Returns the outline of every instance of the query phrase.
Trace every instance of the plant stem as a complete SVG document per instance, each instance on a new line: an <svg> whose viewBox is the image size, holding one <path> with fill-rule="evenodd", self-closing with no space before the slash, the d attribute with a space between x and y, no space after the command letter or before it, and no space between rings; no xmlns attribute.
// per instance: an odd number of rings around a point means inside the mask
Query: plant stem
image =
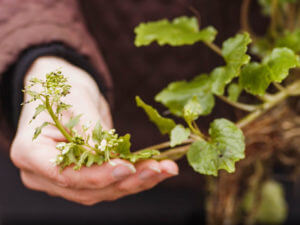
<svg viewBox="0 0 300 225"><path fill-rule="evenodd" d="M73 139L72 137L63 126L59 120L58 118L53 111L53 110L50 104L49 99L46 95L45 97L45 102L47 110L49 113L51 117L55 124L54 124L68 141L71 142L73 141ZM79 148L84 151L90 151L84 147L85 146L90 149L96 151L98 150L94 148L89 145L85 144L83 147L82 145L78 145Z"/></svg>
<svg viewBox="0 0 300 225"><path fill-rule="evenodd" d="M252 0L243 0L241 7L240 17L241 19L241 25L242 29L250 34L252 40L255 40L256 38L256 36L252 30L249 24L248 16L249 12L249 8L251 1Z"/></svg>
<svg viewBox="0 0 300 225"><path fill-rule="evenodd" d="M257 110L259 106L260 105L254 105L246 104L238 102L231 101L231 100L224 96L221 96L217 95L217 97L218 97L225 102L237 108L242 110L251 112Z"/></svg>
<svg viewBox="0 0 300 225"><path fill-rule="evenodd" d="M204 136L200 130L196 127L194 127L192 123L187 121L187 123L189 127L192 132L193 134L194 132L194 135L198 137L198 136L202 138Z"/></svg>
<svg viewBox="0 0 300 225"><path fill-rule="evenodd" d="M62 125L53 111L51 106L49 102L49 99L46 95L45 100L45 102L47 110L49 113L55 124L55 125L64 136L69 142L72 142L72 137L65 129Z"/></svg>
<svg viewBox="0 0 300 225"><path fill-rule="evenodd" d="M210 48L219 55L223 57L222 52L222 51L218 46L213 43L208 42L204 42L204 44Z"/></svg>
<svg viewBox="0 0 300 225"><path fill-rule="evenodd" d="M273 37L274 39L277 35L277 14L278 4L278 0L272 0L271 9L271 21L270 28L271 34Z"/></svg>
<svg viewBox="0 0 300 225"><path fill-rule="evenodd" d="M153 159L160 160L169 159L173 160L177 160L179 159L186 154L190 146L190 144L187 145L183 146L182 146L168 150L163 152L159 155L154 156Z"/></svg>
<svg viewBox="0 0 300 225"><path fill-rule="evenodd" d="M300 95L299 88L300 90L300 81L298 81L288 86L283 90L273 95L268 95L265 102L265 103L255 107L257 107L257 109L236 123L236 127L242 128L249 124L263 114L284 100L289 96L296 95ZM191 143L197 140L202 139L198 136L192 138L186 141L185 144L187 144L179 147L169 149L163 152L159 155L153 157L153 159L159 160L168 159L177 160L179 159L187 153ZM167 142L160 144L156 146L167 146Z"/></svg>
<svg viewBox="0 0 300 225"><path fill-rule="evenodd" d="M147 149L151 149L158 150L170 147L170 143L168 140L167 142L163 142L159 144L154 145L141 149L137 151L134 152L136 153L140 151L146 150ZM194 142L194 139L189 139L185 140L182 144L188 144Z"/></svg>
<svg viewBox="0 0 300 225"><path fill-rule="evenodd" d="M300 88L300 81L298 81L288 86L283 90L279 92L276 94L268 96L268 101L264 102L261 107L255 111L249 114L245 117L236 123L236 124L239 128L243 128L244 127L273 107L285 99L289 96L293 95L296 93L296 95L299 95L300 93L297 93L297 89L298 91Z"/></svg>
<svg viewBox="0 0 300 225"><path fill-rule="evenodd" d="M283 91L285 88L281 85L279 83L273 82L273 84L275 87L276 88L280 91Z"/></svg>

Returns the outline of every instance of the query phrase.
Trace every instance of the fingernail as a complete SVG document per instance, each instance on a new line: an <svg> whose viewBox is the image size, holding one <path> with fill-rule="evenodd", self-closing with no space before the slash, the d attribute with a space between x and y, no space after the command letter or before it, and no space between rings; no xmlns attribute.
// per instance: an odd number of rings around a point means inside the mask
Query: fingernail
<svg viewBox="0 0 300 225"><path fill-rule="evenodd" d="M113 175L115 178L115 179L119 180L124 178L130 175L135 173L136 171L135 167L133 165L129 164L124 164L117 166L113 171Z"/></svg>
<svg viewBox="0 0 300 225"><path fill-rule="evenodd" d="M150 166L149 168L145 169L139 174L139 178L143 180L148 179L151 177L161 173L161 170L160 169L156 167L152 167Z"/></svg>
<svg viewBox="0 0 300 225"><path fill-rule="evenodd" d="M173 176L178 175L178 172L176 170L175 172L171 170L167 170L166 172L171 175L175 175Z"/></svg>

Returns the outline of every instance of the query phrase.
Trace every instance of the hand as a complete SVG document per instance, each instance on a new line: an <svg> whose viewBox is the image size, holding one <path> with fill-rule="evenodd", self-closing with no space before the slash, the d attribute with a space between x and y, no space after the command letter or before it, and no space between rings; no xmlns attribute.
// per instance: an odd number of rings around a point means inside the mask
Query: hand
<svg viewBox="0 0 300 225"><path fill-rule="evenodd" d="M34 128L46 121L51 121L50 116L46 113L41 113L33 122L29 124L35 109L38 103L31 103L23 106L16 135L11 148L11 158L13 162L20 170L22 180L25 186L33 190L42 191L54 196L59 196L68 200L87 205L91 205L103 201L108 201L115 200L124 196L142 191L151 188L165 179L178 174L178 167L173 161L167 160L159 162L152 160L146 160L134 165L127 161L119 159L112 160L113 163L105 163L100 166L83 167L78 171L74 171L71 167L65 168L61 173L58 167L53 165L50 161L55 158L58 152L55 147L57 142L66 140L55 127L49 126L45 127L40 135L36 140L32 141L32 136L34 132ZM110 129L112 126L111 118L108 105L99 91L95 82L86 72L62 59L55 57L41 57L35 61L25 78L25 86L33 75L43 78L46 73L61 68L62 73L67 76L70 83L72 85L71 94L65 98L65 102L73 105L71 111L76 115L83 114L81 121L100 121L104 129ZM70 111L63 116L67 120L71 115ZM25 93L25 102L29 97Z"/></svg>

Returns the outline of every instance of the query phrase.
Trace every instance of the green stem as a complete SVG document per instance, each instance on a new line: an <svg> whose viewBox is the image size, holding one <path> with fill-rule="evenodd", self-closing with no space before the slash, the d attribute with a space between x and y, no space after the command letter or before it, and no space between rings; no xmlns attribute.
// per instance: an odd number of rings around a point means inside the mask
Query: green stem
<svg viewBox="0 0 300 225"><path fill-rule="evenodd" d="M46 108L55 124L55 125L64 136L69 142L72 142L72 137L66 130L62 125L59 120L58 118L53 111L53 110L49 102L49 99L46 95L45 100Z"/></svg>
<svg viewBox="0 0 300 225"><path fill-rule="evenodd" d="M170 147L170 141L166 141L168 142L165 142L158 144L147 147L136 151L133 153L137 153L144 150L149 149L159 150ZM184 144L188 144L194 142L195 140L191 138L192 139L188 139L181 143L184 145Z"/></svg>
<svg viewBox="0 0 300 225"><path fill-rule="evenodd" d="M270 28L271 34L273 37L274 39L277 35L277 14L278 4L278 0L272 0L271 9L271 21Z"/></svg>
<svg viewBox="0 0 300 225"><path fill-rule="evenodd" d="M196 127L194 127L192 123L188 121L187 122L187 123L189 127L192 132L193 133L195 133L193 134L202 138L204 136L200 130Z"/></svg>
<svg viewBox="0 0 300 225"><path fill-rule="evenodd" d="M254 105L246 104L238 102L231 101L231 100L224 96L220 96L218 95L219 98L225 102L237 108L242 110L251 112L257 110L259 107L259 105Z"/></svg>
<svg viewBox="0 0 300 225"><path fill-rule="evenodd" d="M296 91L298 91L300 87L300 81L298 81L288 86L283 90L277 93L278 94L270 95L268 96L268 100L264 103L263 103L261 107L255 111L249 114L245 117L236 123L236 124L239 128L243 128L244 127L263 114L276 105L281 102L289 96L295 95L299 95L300 93Z"/></svg>
<svg viewBox="0 0 300 225"><path fill-rule="evenodd" d="M278 83L274 82L273 81L273 86L274 84L275 88L277 88L277 90L282 91L285 89L283 86Z"/></svg>
<svg viewBox="0 0 300 225"><path fill-rule="evenodd" d="M72 142L73 140L72 136L71 136L63 126L59 120L58 118L53 111L53 110L50 104L49 99L46 95L45 97L45 102L47 110L49 113L51 117L54 122L55 125L63 135L68 141L68 142ZM98 151L97 150L89 145L84 145L87 147L92 150ZM81 150L88 151L87 149L82 146L78 146Z"/></svg>
<svg viewBox="0 0 300 225"><path fill-rule="evenodd" d="M267 101L261 105L254 111L236 123L236 127L242 128L249 124L263 114L284 100L289 96L296 95L300 95L299 88L300 90L300 81L298 81L288 86L283 90L273 95L268 95ZM153 159L159 160L168 159L177 160L179 159L187 153L191 143L197 140L202 139L198 136L195 136L198 138L194 138L190 140L189 139L189 144L183 145L179 147L169 149L163 152L159 155L153 157Z"/></svg>
<svg viewBox="0 0 300 225"><path fill-rule="evenodd" d="M210 48L219 55L223 57L222 52L222 51L218 46L213 43L209 42L204 42L204 44Z"/></svg>
<svg viewBox="0 0 300 225"><path fill-rule="evenodd" d="M186 154L190 146L190 144L184 146L182 146L168 150L167 150L163 152L159 155L154 156L153 159L160 160L169 159L173 160L177 160L179 159Z"/></svg>
<svg viewBox="0 0 300 225"><path fill-rule="evenodd" d="M252 0L243 0L242 4L241 5L240 15L241 21L241 27L242 29L250 34L251 38L253 41L257 38L253 31L252 30L249 24L248 16L249 12L249 8L251 1Z"/></svg>

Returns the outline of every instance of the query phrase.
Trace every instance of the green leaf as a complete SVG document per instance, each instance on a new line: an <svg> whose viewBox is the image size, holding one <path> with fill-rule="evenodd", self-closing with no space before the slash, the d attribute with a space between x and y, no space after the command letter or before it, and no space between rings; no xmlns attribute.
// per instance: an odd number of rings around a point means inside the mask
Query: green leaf
<svg viewBox="0 0 300 225"><path fill-rule="evenodd" d="M242 34L238 34L228 39L223 43L222 50L222 54L226 63L226 66L218 67L213 70L210 75L212 82L212 92L217 95L224 95L225 86L231 82L233 78L239 76L240 70L243 65L247 64L250 60L250 56L246 54L248 46L251 41L248 33L244 33Z"/></svg>
<svg viewBox="0 0 300 225"><path fill-rule="evenodd" d="M184 119L189 123L193 121L198 119L201 114L203 113L203 109L201 105L198 100L197 96L195 96L186 103L188 104L185 104L183 112Z"/></svg>
<svg viewBox="0 0 300 225"><path fill-rule="evenodd" d="M201 174L217 176L218 170L217 162L218 154L216 150L212 145L205 141L204 140L200 140L195 142L191 145L187 154L187 158L189 163L195 171Z"/></svg>
<svg viewBox="0 0 300 225"><path fill-rule="evenodd" d="M80 121L80 117L83 115L81 114L78 115L74 117L71 117L67 124L65 124L65 127L69 129L71 129L75 127Z"/></svg>
<svg viewBox="0 0 300 225"><path fill-rule="evenodd" d="M239 81L240 85L248 92L254 95L263 95L270 84L271 82L269 76L269 72L266 66L262 65L258 63L254 62L247 65L243 68L240 76Z"/></svg>
<svg viewBox="0 0 300 225"><path fill-rule="evenodd" d="M229 85L228 88L228 99L235 102L237 101L243 88L238 84L234 83L233 83Z"/></svg>
<svg viewBox="0 0 300 225"><path fill-rule="evenodd" d="M252 189L247 191L244 197L242 206L245 211L249 213L253 207L257 207L256 212L256 216L255 218L258 223L263 224L282 224L286 220L288 211L288 206L284 196L284 190L281 184L273 180L266 180L262 185L260 200L260 203L258 207L256 206L255 201L257 197L257 193L252 190Z"/></svg>
<svg viewBox="0 0 300 225"><path fill-rule="evenodd" d="M271 82L280 82L285 79L288 75L290 69L295 67L299 65L299 59L297 55L291 50L287 48L275 48L270 55L264 58L261 64L257 63L251 63L245 66L242 70L239 81L240 85L248 92L255 95L263 95Z"/></svg>
<svg viewBox="0 0 300 225"><path fill-rule="evenodd" d="M156 155L158 155L161 153L157 150L147 149L143 150L142 150L138 152L133 153L127 156L127 158L130 162L134 163L140 160L147 159L148 159Z"/></svg>
<svg viewBox="0 0 300 225"><path fill-rule="evenodd" d="M268 70L269 70L270 76L271 81L280 82L288 76L289 70L290 69L299 66L299 57L291 50L287 48L275 48L272 52L271 54L264 58L262 63L267 66Z"/></svg>
<svg viewBox="0 0 300 225"><path fill-rule="evenodd" d="M63 111L67 110L72 107L71 105L61 102L60 102L57 107L56 109L56 113L58 114L62 112Z"/></svg>
<svg viewBox="0 0 300 225"><path fill-rule="evenodd" d="M55 147L62 152L58 155L56 159L56 165L59 165L61 169L64 169L66 167L72 165L70 164L74 164L76 165L79 159L80 155L81 152L80 152L77 145L73 143L60 143Z"/></svg>
<svg viewBox="0 0 300 225"><path fill-rule="evenodd" d="M261 204L258 210L258 221L262 224L282 224L285 220L287 217L287 203L284 196L284 191L282 187L278 182L274 181L268 181L263 184L262 191L262 195Z"/></svg>
<svg viewBox="0 0 300 225"><path fill-rule="evenodd" d="M217 33L217 31L211 26L199 31L199 29L196 17L190 17L183 16L174 19L171 23L165 19L146 23L142 23L137 26L134 31L136 35L135 42L136 47L148 45L155 41L160 45L168 44L172 46L191 45L199 41L209 42L213 42Z"/></svg>
<svg viewBox="0 0 300 225"><path fill-rule="evenodd" d="M239 68L243 65L247 64L250 60L250 56L246 54L248 48L247 46L251 43L251 39L248 33L244 33L235 35L235 36L228 39L223 43L222 48L222 54L228 66L232 66L234 69L239 70Z"/></svg>
<svg viewBox="0 0 300 225"><path fill-rule="evenodd" d="M33 117L32 120L34 119L42 112L46 109L46 106L43 104L38 105L35 109L35 112Z"/></svg>
<svg viewBox="0 0 300 225"><path fill-rule="evenodd" d="M40 93L39 93L35 91L33 91L29 89L25 88L24 92L25 92L32 97L33 102L34 101L38 99L40 99Z"/></svg>
<svg viewBox="0 0 300 225"><path fill-rule="evenodd" d="M103 138L103 132L102 127L100 123L101 122L97 122L92 132L92 137L93 141L99 144L100 144Z"/></svg>
<svg viewBox="0 0 300 225"><path fill-rule="evenodd" d="M215 103L213 94L211 92L211 83L210 79L207 75L203 74L196 77L192 80L188 82L186 81L181 81L170 83L168 86L155 96L155 100L161 103L167 107L170 111L172 113L178 116L183 116L183 111L184 107L191 99L196 98L202 108L202 111L200 115L206 115L210 114L213 108Z"/></svg>
<svg viewBox="0 0 300 225"><path fill-rule="evenodd" d="M244 136L241 130L233 123L225 119L215 119L210 125L209 133L211 139L208 141L202 140L194 142L191 146L187 154L187 158L189 163L193 168L197 172L202 174L218 176L218 170L223 169L230 173L235 172L235 162L236 162L245 157L244 153L245 149Z"/></svg>
<svg viewBox="0 0 300 225"><path fill-rule="evenodd" d="M73 169L75 170L79 170L82 166L86 164L86 162L88 159L88 157L89 151L87 151L83 152L80 156L79 159Z"/></svg>
<svg viewBox="0 0 300 225"><path fill-rule="evenodd" d="M170 146L173 147L182 143L186 140L187 140L190 134L190 129L185 127L181 125L176 125L176 127L172 129L171 133L170 134Z"/></svg>
<svg viewBox="0 0 300 225"><path fill-rule="evenodd" d="M94 164L96 164L100 166L101 165L104 163L104 157L101 155L89 153L88 156L88 158L86 162L86 166L89 167L93 165Z"/></svg>
<svg viewBox="0 0 300 225"><path fill-rule="evenodd" d="M49 126L49 122L44 122L42 125L36 128L33 136L32 140L35 140L41 133L43 128L47 126L48 124Z"/></svg>
<svg viewBox="0 0 300 225"><path fill-rule="evenodd" d="M131 138L130 134L127 134L119 138L122 139L122 142L119 143L117 147L116 152L120 154L120 157L126 157L131 154L130 151L131 144L130 139Z"/></svg>
<svg viewBox="0 0 300 225"><path fill-rule="evenodd" d="M300 29L295 29L293 32L289 31L285 31L283 36L276 39L276 46L279 47L286 47L292 50L297 53L299 53L300 51Z"/></svg>
<svg viewBox="0 0 300 225"><path fill-rule="evenodd" d="M223 95L226 85L232 81L232 80L236 75L236 70L233 69L233 67L225 66L221 66L223 67L218 67L213 70L210 75L210 79L212 80L212 92L217 95Z"/></svg>
<svg viewBox="0 0 300 225"><path fill-rule="evenodd" d="M148 116L151 122L152 121L156 125L162 134L165 134L170 133L171 130L176 126L175 122L171 119L162 117L157 111L156 109L155 109L151 106L146 104L140 97L136 96L136 102L137 106L143 108L145 112Z"/></svg>

